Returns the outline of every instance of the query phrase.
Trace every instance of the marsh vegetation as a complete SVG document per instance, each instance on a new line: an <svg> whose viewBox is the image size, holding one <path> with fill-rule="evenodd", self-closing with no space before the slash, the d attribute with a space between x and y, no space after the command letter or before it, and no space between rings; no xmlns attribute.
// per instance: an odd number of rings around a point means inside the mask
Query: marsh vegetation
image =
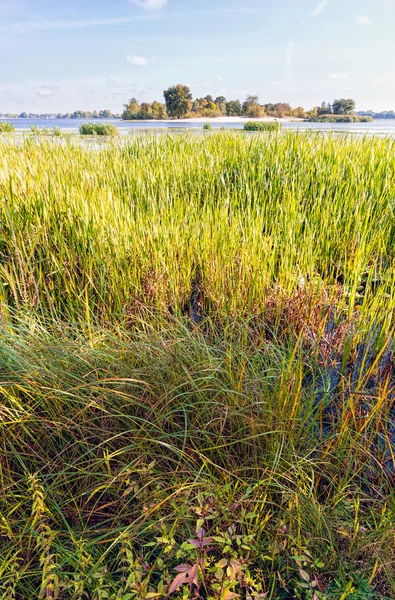
<svg viewBox="0 0 395 600"><path fill-rule="evenodd" d="M0 458L0 594L9 599L58 598L62 599L205 598L228 600L239 597L324 599L391 598L395 593L394 518L395 432L393 346L395 295L394 238L395 159L393 139L269 132L252 136L234 134L137 136L122 144L115 140L93 151L68 138L61 143L31 135L16 144L0 140Z"/></svg>

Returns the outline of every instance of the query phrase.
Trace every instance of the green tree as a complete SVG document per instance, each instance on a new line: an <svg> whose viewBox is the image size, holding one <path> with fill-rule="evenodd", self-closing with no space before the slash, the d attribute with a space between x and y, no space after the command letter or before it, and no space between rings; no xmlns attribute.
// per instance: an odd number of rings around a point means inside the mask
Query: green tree
<svg viewBox="0 0 395 600"><path fill-rule="evenodd" d="M322 102L321 106L318 109L318 115L325 115L332 114L332 107L330 103Z"/></svg>
<svg viewBox="0 0 395 600"><path fill-rule="evenodd" d="M136 116L140 110L140 106L136 98L133 97L129 102L129 103L124 105L125 109L123 112L122 117L125 120L132 120L137 118Z"/></svg>
<svg viewBox="0 0 395 600"><path fill-rule="evenodd" d="M347 115L351 114L355 112L356 105L355 100L351 99L345 99L343 98L338 100L334 100L333 105L333 114L340 115Z"/></svg>
<svg viewBox="0 0 395 600"><path fill-rule="evenodd" d="M242 106L243 114L248 117L255 118L261 117L265 115L264 108L259 104L258 100L259 100L258 96L254 96L248 95Z"/></svg>
<svg viewBox="0 0 395 600"><path fill-rule="evenodd" d="M226 111L226 106L227 102L225 97L223 96L218 96L214 101L214 102L223 115Z"/></svg>
<svg viewBox="0 0 395 600"><path fill-rule="evenodd" d="M150 120L154 118L151 106L151 104L147 103L142 103L139 111L136 115L136 118L140 120Z"/></svg>
<svg viewBox="0 0 395 600"><path fill-rule="evenodd" d="M164 104L157 102L159 101L154 101L151 106L152 116L153 119L157 119L159 120L166 119L167 117L166 108Z"/></svg>
<svg viewBox="0 0 395 600"><path fill-rule="evenodd" d="M99 118L110 118L112 117L112 113L111 110L107 109L105 110L101 110L99 113Z"/></svg>
<svg viewBox="0 0 395 600"><path fill-rule="evenodd" d="M166 104L166 108L167 112L170 117L182 118L192 109L192 95L189 88L187 86L180 84L175 85L177 86L173 86L164 91L164 96Z"/></svg>
<svg viewBox="0 0 395 600"><path fill-rule="evenodd" d="M226 115L229 116L241 116L243 111L242 112L242 107L240 101L238 100L231 100L226 103Z"/></svg>
<svg viewBox="0 0 395 600"><path fill-rule="evenodd" d="M297 118L303 118L303 119L307 117L307 114L304 108L299 106L292 111L294 117Z"/></svg>

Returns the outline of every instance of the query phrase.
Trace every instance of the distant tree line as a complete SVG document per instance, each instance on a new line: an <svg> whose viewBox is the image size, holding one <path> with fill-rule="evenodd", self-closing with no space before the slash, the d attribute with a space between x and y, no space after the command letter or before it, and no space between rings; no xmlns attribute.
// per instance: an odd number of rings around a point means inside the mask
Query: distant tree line
<svg viewBox="0 0 395 600"><path fill-rule="evenodd" d="M205 117L212 118L224 116L243 116L251 118L270 116L279 118L286 117L306 118L310 115L302 107L292 108L288 103L260 104L258 95L248 95L244 102L237 100L229 100L223 96L214 97L210 95L194 99L188 86L179 84L164 90L164 104L156 101L149 103L140 103L136 98L132 98L124 107L125 109L122 115L123 120L137 120L179 118L188 118Z"/></svg>
<svg viewBox="0 0 395 600"><path fill-rule="evenodd" d="M357 113L359 116L363 116L370 117L373 119L395 119L395 112L392 110L385 111L379 112L375 112L371 110L367 110L369 111L360 111Z"/></svg>
<svg viewBox="0 0 395 600"><path fill-rule="evenodd" d="M27 112L23 112L19 114L13 113L0 114L0 117L9 118L18 118L22 119L26 118L33 119L56 119L54 118L63 119L91 119L118 118L120 115L113 114L111 110L105 109L106 110L94 111L86 111L78 110L71 113L46 113L42 114Z"/></svg>

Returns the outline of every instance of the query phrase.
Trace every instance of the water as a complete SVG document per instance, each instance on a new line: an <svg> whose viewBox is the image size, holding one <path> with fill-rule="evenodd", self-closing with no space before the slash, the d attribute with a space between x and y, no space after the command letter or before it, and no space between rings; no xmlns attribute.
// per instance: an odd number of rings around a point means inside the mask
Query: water
<svg viewBox="0 0 395 600"><path fill-rule="evenodd" d="M395 137L395 119L379 119L369 123L320 123L298 122L282 122L283 130L299 130L332 131L348 133L359 133L381 135L391 135ZM112 123L116 125L122 134L127 134L133 130L168 129L176 128L179 129L198 129L202 130L204 123L190 121L184 122L180 122L169 120L157 122L148 121L124 122L119 119L101 119L96 122L105 123ZM95 122L95 120L90 119L0 119L14 124L16 130L23 131L28 131L33 124L41 128L59 127L62 130L71 133L77 132L81 123L88 122ZM228 129L243 129L245 122L221 121L214 119L210 122L214 130L222 127Z"/></svg>

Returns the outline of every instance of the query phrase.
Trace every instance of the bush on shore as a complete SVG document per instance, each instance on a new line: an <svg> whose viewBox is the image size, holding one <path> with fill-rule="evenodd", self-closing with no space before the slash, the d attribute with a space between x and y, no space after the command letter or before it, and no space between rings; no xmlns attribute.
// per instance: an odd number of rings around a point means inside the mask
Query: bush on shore
<svg viewBox="0 0 395 600"><path fill-rule="evenodd" d="M250 121L244 124L244 131L278 131L282 129L282 124L278 122L266 122L254 121Z"/></svg>
<svg viewBox="0 0 395 600"><path fill-rule="evenodd" d="M93 135L104 136L115 136L119 135L119 130L114 124L110 123L84 123L80 125L79 131L80 135L90 135L95 136Z"/></svg>
<svg viewBox="0 0 395 600"><path fill-rule="evenodd" d="M330 114L326 115L322 115L315 117L309 119L310 122L333 123L358 123L363 122L365 123L374 121L371 117L367 116L349 115L337 115Z"/></svg>

